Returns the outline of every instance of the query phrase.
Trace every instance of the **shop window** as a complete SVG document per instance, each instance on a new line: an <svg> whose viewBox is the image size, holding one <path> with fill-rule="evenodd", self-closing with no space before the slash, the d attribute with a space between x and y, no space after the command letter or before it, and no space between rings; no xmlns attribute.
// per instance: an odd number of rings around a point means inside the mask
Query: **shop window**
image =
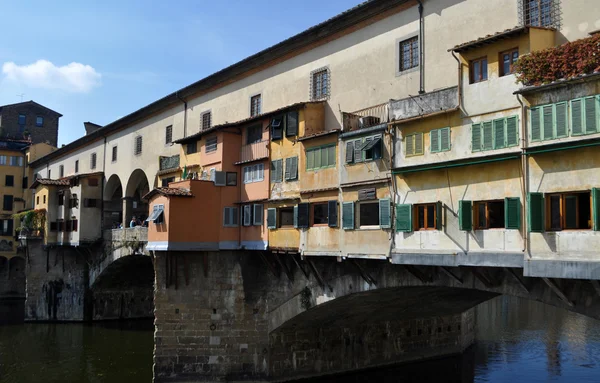
<svg viewBox="0 0 600 383"><path fill-rule="evenodd" d="M292 207L283 207L279 209L279 227L285 228L286 227L294 227L294 208Z"/></svg>
<svg viewBox="0 0 600 383"><path fill-rule="evenodd" d="M505 200L499 200L497 201L486 201L474 202L474 208L475 212L474 217L474 223L475 229L480 230L484 229L505 228Z"/></svg>
<svg viewBox="0 0 600 383"><path fill-rule="evenodd" d="M546 195L546 226L548 230L556 231L561 230L584 230L592 228L591 219L591 205L590 192L577 192L573 193L563 193Z"/></svg>
<svg viewBox="0 0 600 383"><path fill-rule="evenodd" d="M438 209L436 203L425 204L415 205L416 226L415 229L418 230L433 230L437 229L437 221Z"/></svg>
<svg viewBox="0 0 600 383"><path fill-rule="evenodd" d="M358 221L359 227L372 226L379 226L379 201L372 201L368 202L359 202L359 209Z"/></svg>
<svg viewBox="0 0 600 383"><path fill-rule="evenodd" d="M315 203L311 204L312 206L312 225L328 225L328 202L322 203Z"/></svg>

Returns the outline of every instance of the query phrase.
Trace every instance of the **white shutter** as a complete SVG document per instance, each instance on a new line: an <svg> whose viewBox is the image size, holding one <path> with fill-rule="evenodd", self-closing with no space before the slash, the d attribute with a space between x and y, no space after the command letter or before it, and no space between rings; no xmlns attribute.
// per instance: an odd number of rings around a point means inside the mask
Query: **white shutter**
<svg viewBox="0 0 600 383"><path fill-rule="evenodd" d="M251 221L252 215L252 205L247 205L243 206L243 225L246 226L250 226L252 223L252 219Z"/></svg>
<svg viewBox="0 0 600 383"><path fill-rule="evenodd" d="M264 179L264 164L259 164L257 165L256 165L258 169L258 179L257 177L256 181L263 181Z"/></svg>
<svg viewBox="0 0 600 383"><path fill-rule="evenodd" d="M253 206L254 214L253 225L260 226L263 224L263 205L261 204L254 204Z"/></svg>

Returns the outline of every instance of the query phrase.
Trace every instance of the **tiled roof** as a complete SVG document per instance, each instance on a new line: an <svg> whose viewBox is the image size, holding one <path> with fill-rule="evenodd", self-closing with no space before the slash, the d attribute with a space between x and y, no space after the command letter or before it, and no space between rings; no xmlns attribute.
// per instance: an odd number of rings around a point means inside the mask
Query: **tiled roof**
<svg viewBox="0 0 600 383"><path fill-rule="evenodd" d="M338 134L340 131L340 129L334 129L328 131L316 133L311 135L303 136L298 138L298 141L310 140L311 139L329 135L334 134Z"/></svg>
<svg viewBox="0 0 600 383"><path fill-rule="evenodd" d="M176 167L174 168L159 170L156 174L160 176L161 175L163 175L173 173L180 171L181 171L181 169L180 167Z"/></svg>
<svg viewBox="0 0 600 383"><path fill-rule="evenodd" d="M62 179L36 179L33 183L30 188L34 189L39 185L43 185L64 186L69 186L70 182L68 178L64 178Z"/></svg>
<svg viewBox="0 0 600 383"><path fill-rule="evenodd" d="M460 44L448 50L448 51L463 52L484 45L490 44L497 41L505 39L514 37L524 33L528 32L530 28L542 29L551 30L555 30L552 28L537 27L523 26L514 26L516 27L492 34L487 35L471 41Z"/></svg>
<svg viewBox="0 0 600 383"><path fill-rule="evenodd" d="M304 194L318 192L331 191L338 190L338 188L336 185L335 187L331 187L315 189L303 190L300 191L301 194Z"/></svg>
<svg viewBox="0 0 600 383"><path fill-rule="evenodd" d="M156 188L151 191L141 198L145 199L149 199L154 195L158 194L170 197L192 197L193 195L189 189L181 188L159 187L161 188Z"/></svg>

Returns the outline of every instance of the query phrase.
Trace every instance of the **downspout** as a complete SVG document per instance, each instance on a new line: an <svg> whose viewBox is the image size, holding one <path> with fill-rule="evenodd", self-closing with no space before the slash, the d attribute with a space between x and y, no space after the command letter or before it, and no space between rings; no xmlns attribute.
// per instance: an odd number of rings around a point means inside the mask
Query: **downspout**
<svg viewBox="0 0 600 383"><path fill-rule="evenodd" d="M460 109L462 102L462 95L463 79L462 68L462 64L460 60L456 55L454 51L450 51L455 60L457 61L458 65L458 70L457 68L458 76L458 97L457 108Z"/></svg>
<svg viewBox="0 0 600 383"><path fill-rule="evenodd" d="M107 140L106 136L102 136L104 137L103 151L102 168L102 178L103 182L102 183L101 197L102 203L101 201L102 207L101 212L102 210L101 217L101 232L103 233L105 226L105 220L104 199L104 191L107 181L105 176L105 172L106 154L107 154L106 149Z"/></svg>
<svg viewBox="0 0 600 383"><path fill-rule="evenodd" d="M396 132L397 128L395 125L392 125L391 140L391 168L392 170L395 166L396 150L397 136ZM396 226L394 224L396 219L395 214L395 210L396 209L392 208L391 215L392 230L391 231L391 246L390 253L396 248L395 239L396 232L393 228ZM396 176L392 171L391 178L393 198L393 206L395 206L397 197L397 191ZM390 119L390 115L389 117L391 106L391 99L388 105L388 122ZM390 255L390 263L392 259Z"/></svg>
<svg viewBox="0 0 600 383"><path fill-rule="evenodd" d="M521 173L523 188L522 186L523 204L522 226L523 246L523 252L529 255L528 252L529 247L528 243L527 226L528 228L527 215L527 204L528 186L526 172L527 174L527 157L523 150L526 146L526 128L525 130L526 122L526 118L525 107L520 95L516 95L518 101L521 106L521 125L520 129L521 139L521 147L522 151L521 156Z"/></svg>
<svg viewBox="0 0 600 383"><path fill-rule="evenodd" d="M184 115L183 134L183 138L187 137L187 101L186 101L180 97L178 91L177 91L175 95L184 105Z"/></svg>
<svg viewBox="0 0 600 383"><path fill-rule="evenodd" d="M419 12L419 57L420 63L419 61L420 75L420 83L419 94L425 93L424 80L424 28L423 9L423 5L422 0L417 0L419 4L418 8Z"/></svg>

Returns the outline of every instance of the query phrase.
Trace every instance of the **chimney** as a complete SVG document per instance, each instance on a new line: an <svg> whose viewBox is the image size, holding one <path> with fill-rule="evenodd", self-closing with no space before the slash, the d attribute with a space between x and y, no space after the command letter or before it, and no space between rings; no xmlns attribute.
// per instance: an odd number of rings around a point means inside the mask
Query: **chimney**
<svg viewBox="0 0 600 383"><path fill-rule="evenodd" d="M89 122L84 122L84 126L86 131L86 135L90 134L99 129L103 127L99 125L88 121Z"/></svg>

